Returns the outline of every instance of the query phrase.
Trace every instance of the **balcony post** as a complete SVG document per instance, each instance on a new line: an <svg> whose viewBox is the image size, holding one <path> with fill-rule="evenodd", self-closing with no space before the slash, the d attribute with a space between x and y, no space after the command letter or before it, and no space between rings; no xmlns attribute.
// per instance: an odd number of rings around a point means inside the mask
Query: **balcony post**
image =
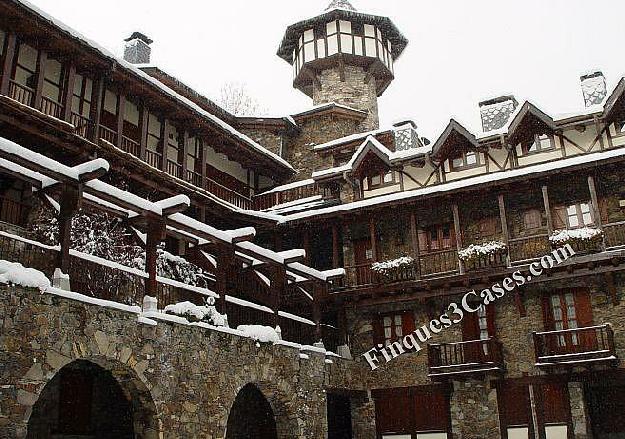
<svg viewBox="0 0 625 439"><path fill-rule="evenodd" d="M315 291L313 305L313 319L316 325L315 328L315 342L323 342L323 332L321 327L322 313L322 306L326 298L327 292L327 286L324 282L323 284L316 284L314 287Z"/></svg>
<svg viewBox="0 0 625 439"><path fill-rule="evenodd" d="M372 257L374 261L378 261L377 243L376 234L375 221L372 215L369 219L369 224L370 240L372 252Z"/></svg>
<svg viewBox="0 0 625 439"><path fill-rule="evenodd" d="M34 96L33 102L31 103L32 107L38 110L41 110L42 94L44 82L45 69L47 60L47 54L44 50L39 50L37 65L37 73L36 77L37 79Z"/></svg>
<svg viewBox="0 0 625 439"><path fill-rule="evenodd" d="M60 250L58 255L57 266L64 274L68 274L70 266L71 227L71 222L74 215L80 207L81 195L81 188L77 186L66 185L63 186L60 202L60 208L58 221L59 223L59 238Z"/></svg>
<svg viewBox="0 0 625 439"><path fill-rule="evenodd" d="M166 227L165 223L161 218L157 219L149 218L147 226L146 249L146 270L148 274L148 278L146 282L146 295L157 297L158 288L157 279L157 260L158 254L157 250L160 243L166 236Z"/></svg>
<svg viewBox="0 0 625 439"><path fill-rule="evenodd" d="M459 252L462 248L462 235L460 223L459 210L458 205L455 201L452 205L452 210L456 240L457 251ZM459 269L460 274L465 274L465 269L464 264L458 257Z"/></svg>
<svg viewBox="0 0 625 439"><path fill-rule="evenodd" d="M278 327L280 322L279 313L281 305L281 301L283 296L285 292L286 282L286 268L282 265L277 265L274 270L274 278L271 283L271 294L272 308L274 312L273 317L273 321L272 323L274 328Z"/></svg>
<svg viewBox="0 0 625 439"><path fill-rule="evenodd" d="M547 220L548 233L550 236L553 232L553 222L551 213L550 202L548 193L548 189L547 185L542 185L542 190L543 202Z"/></svg>
<svg viewBox="0 0 625 439"><path fill-rule="evenodd" d="M11 33L6 36L7 41L4 59L4 64L2 67L2 76L0 84L0 94L5 95L9 94L11 74L15 56L17 41L15 33Z"/></svg>
<svg viewBox="0 0 625 439"><path fill-rule="evenodd" d="M102 108L102 103L104 91L104 78L98 78L94 84L93 97L90 118L93 122L93 132L91 133L90 138L93 142L97 144L99 139L100 124Z"/></svg>
<svg viewBox="0 0 625 439"><path fill-rule="evenodd" d="M305 260L306 265L310 265L310 234L308 228L307 228L303 230L303 247L306 253Z"/></svg>
<svg viewBox="0 0 625 439"><path fill-rule="evenodd" d="M334 222L332 225L332 264L333 268L339 268L339 240L338 227Z"/></svg>
<svg viewBox="0 0 625 439"><path fill-rule="evenodd" d="M126 100L123 94L119 93L118 96L117 121L116 132L117 130L117 142L116 146L121 149L123 144L123 131L125 111L125 102Z"/></svg>
<svg viewBox="0 0 625 439"><path fill-rule="evenodd" d="M169 140L170 122L168 118L164 118L162 128L162 148L161 146L162 153L162 157L161 170L167 173L168 151Z"/></svg>
<svg viewBox="0 0 625 439"><path fill-rule="evenodd" d="M498 199L500 218L502 230L503 240L507 248L507 252L506 256L507 260L507 266L510 266L510 261L509 238L509 232L508 228L506 211L505 204L505 199L503 194L499 194Z"/></svg>
<svg viewBox="0 0 625 439"><path fill-rule="evenodd" d="M189 152L189 132L186 128L183 131L183 142L181 156L182 154L181 166L182 172L181 179L187 181L187 174L188 166L187 159Z"/></svg>
<svg viewBox="0 0 625 439"><path fill-rule="evenodd" d="M201 151L201 168L200 170L202 182L201 183L202 188L206 188L207 165L208 159L208 145L203 141L202 140ZM256 174L255 177L256 179Z"/></svg>
<svg viewBox="0 0 625 439"><path fill-rule="evenodd" d="M72 104L75 84L76 72L76 68L74 63L70 63L67 67L67 76L65 92L63 106L63 120L71 123L72 109Z"/></svg>
<svg viewBox="0 0 625 439"><path fill-rule="evenodd" d="M602 229L602 222L600 213L599 204L596 187L594 176L589 174L588 179L588 184L590 195L592 207L592 213L594 217L594 222L598 229Z"/></svg>
<svg viewBox="0 0 625 439"><path fill-rule="evenodd" d="M147 108L144 103L141 105L140 128L140 138L139 142L140 154L140 159L146 161L146 154L148 133L149 113Z"/></svg>
<svg viewBox="0 0 625 439"><path fill-rule="evenodd" d="M418 238L418 222L416 214L413 210L410 213L410 233L412 250L415 261L415 275L418 279L420 276L420 258L419 251L420 253Z"/></svg>
<svg viewBox="0 0 625 439"><path fill-rule="evenodd" d="M226 314L226 296L228 293L233 294L235 293L230 290L230 284L233 275L232 270L234 258L234 249L219 243L216 253L217 259L216 282L216 292L219 294L218 305L219 312Z"/></svg>

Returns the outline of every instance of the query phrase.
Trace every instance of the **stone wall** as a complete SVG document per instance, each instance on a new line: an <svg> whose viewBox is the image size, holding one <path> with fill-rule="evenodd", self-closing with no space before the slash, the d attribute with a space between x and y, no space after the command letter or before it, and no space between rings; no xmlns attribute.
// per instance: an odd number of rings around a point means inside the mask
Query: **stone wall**
<svg viewBox="0 0 625 439"><path fill-rule="evenodd" d="M263 129L257 128L239 128L239 132L240 131L267 149L275 154L280 155L281 153L282 140L282 136L278 134Z"/></svg>
<svg viewBox="0 0 625 439"><path fill-rule="evenodd" d="M77 359L88 360L111 372L132 400L139 420L135 419L136 430L141 438L178 438L182 437L223 438L230 408L239 390L248 383L255 383L274 409L279 438L321 438L326 436L325 385L344 386L342 382L330 382L330 366L337 366L337 377L351 376L350 364L329 364L322 353L307 352L308 358L300 358L300 350L289 346L257 343L247 338L199 327L161 321L155 326L138 322L136 313L90 304L34 290L0 286L0 438L24 438L33 408L44 387L62 367Z"/></svg>
<svg viewBox="0 0 625 439"><path fill-rule="evenodd" d="M374 130L379 128L379 122L376 83L375 79L372 75L368 82L365 81L367 74L364 68L358 66L344 65L344 80L341 80L341 76L339 68L335 68L324 70L317 75L318 80L320 85L315 85L313 89L313 104L316 105L333 102L368 112L368 116L359 126L359 132L364 132Z"/></svg>

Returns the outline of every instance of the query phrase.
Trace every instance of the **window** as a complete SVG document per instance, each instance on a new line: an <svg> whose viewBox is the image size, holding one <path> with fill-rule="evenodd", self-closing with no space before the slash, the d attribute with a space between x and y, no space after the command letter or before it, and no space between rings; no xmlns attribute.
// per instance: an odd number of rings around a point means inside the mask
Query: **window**
<svg viewBox="0 0 625 439"><path fill-rule="evenodd" d="M162 124L158 117L150 112L148 118L148 128L147 145L147 149L154 152L159 152L160 140L161 136Z"/></svg>
<svg viewBox="0 0 625 439"><path fill-rule="evenodd" d="M36 86L36 75L38 56L38 51L27 44L21 43L19 45L17 59L14 72L14 80L23 87L27 87L33 90Z"/></svg>
<svg viewBox="0 0 625 439"><path fill-rule="evenodd" d="M0 30L0 59L4 54L5 49L6 33L2 30Z"/></svg>
<svg viewBox="0 0 625 439"><path fill-rule="evenodd" d="M541 135L535 135L533 139L527 142L522 144L522 154L527 155L531 154L538 153L554 149L554 138L550 135L545 134Z"/></svg>
<svg viewBox="0 0 625 439"><path fill-rule="evenodd" d="M524 230L532 230L540 228L542 225L542 219L541 212L537 209L532 209L524 212L523 216Z"/></svg>
<svg viewBox="0 0 625 439"><path fill-rule="evenodd" d="M62 96L62 84L64 77L63 78L64 73L62 64L58 61L49 57L45 64L44 81L42 95L57 103L60 103Z"/></svg>
<svg viewBox="0 0 625 439"><path fill-rule="evenodd" d="M472 168L480 165L479 154L475 151L467 151L451 159L451 170L455 171Z"/></svg>
<svg viewBox="0 0 625 439"><path fill-rule="evenodd" d="M433 225L424 230L420 230L418 233L419 243L420 250L425 252L442 250L451 248L455 244L454 235L452 231L452 227L450 223L444 223L446 224Z"/></svg>
<svg viewBox="0 0 625 439"><path fill-rule="evenodd" d="M90 114L91 108L93 81L89 78L80 74L76 74L74 84L72 104L72 112L83 117L88 118Z"/></svg>
<svg viewBox="0 0 625 439"><path fill-rule="evenodd" d="M384 341L384 345L387 346L391 343L399 339L403 336L402 327L402 315L394 315L392 316L385 316L383 319Z"/></svg>
<svg viewBox="0 0 625 439"><path fill-rule="evenodd" d="M499 219L495 217L488 217L480 219L478 223L478 227L480 239L492 237L496 234L498 229Z"/></svg>
<svg viewBox="0 0 625 439"><path fill-rule="evenodd" d="M167 159L178 164L179 160L179 154L181 142L181 135L176 127L172 125L169 129L167 147Z"/></svg>
<svg viewBox="0 0 625 439"><path fill-rule="evenodd" d="M189 137L189 143L187 159L187 169L192 172L201 173L202 141L199 137Z"/></svg>
<svg viewBox="0 0 625 439"><path fill-rule="evenodd" d="M388 186L397 184L396 175L394 171L389 171L385 173L379 173L373 174L362 179L362 187L364 191L376 189L384 186Z"/></svg>
<svg viewBox="0 0 625 439"><path fill-rule="evenodd" d="M338 21L334 21L327 23L326 28L327 36L328 34L327 41L328 48L327 52L328 56L334 55L334 54L338 53Z"/></svg>
<svg viewBox="0 0 625 439"><path fill-rule="evenodd" d="M551 296L551 310L553 321L554 330L574 329L578 327L575 307L574 298L572 293L567 293L562 295L555 295ZM563 347L566 343L564 334L558 337L558 344ZM572 344L577 345L578 341L577 334L571 333L570 335Z"/></svg>
<svg viewBox="0 0 625 439"><path fill-rule="evenodd" d="M543 307L546 331L566 331L559 333L552 334L546 339L547 347L552 353L559 354L577 350L578 346L587 347L596 346L596 333L567 331L578 328L591 326L593 322L592 315L592 307L588 291L584 289L572 289L549 295L543 296Z"/></svg>
<svg viewBox="0 0 625 439"><path fill-rule="evenodd" d="M567 206L560 206L555 208L554 227L557 229L567 228L565 229L574 229L592 225L594 224L593 215L591 211L591 204L588 202L581 202L583 203L578 203Z"/></svg>
<svg viewBox="0 0 625 439"><path fill-rule="evenodd" d="M132 140L139 143L140 139L140 131L139 127L140 113L139 107L133 102L127 99L124 106L123 134L123 135Z"/></svg>
<svg viewBox="0 0 625 439"><path fill-rule="evenodd" d="M374 340L376 344L380 344L387 346L396 341L400 340L402 336L409 333L414 330L414 317L412 311L407 311L403 312L398 312L380 316L373 322L374 330Z"/></svg>

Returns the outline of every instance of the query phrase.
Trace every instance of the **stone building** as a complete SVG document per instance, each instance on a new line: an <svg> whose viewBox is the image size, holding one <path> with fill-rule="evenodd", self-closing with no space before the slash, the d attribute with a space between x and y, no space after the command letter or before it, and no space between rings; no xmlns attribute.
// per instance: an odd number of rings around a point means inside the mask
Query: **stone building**
<svg viewBox="0 0 625 439"><path fill-rule="evenodd" d="M452 438L610 439L623 437L625 329L623 302L625 287L625 77L610 88L600 70L581 75L580 109L562 117L508 94L478 104L483 130L475 133L453 119L433 143L420 136L413 120L379 127L377 99L394 80L395 62L409 43L389 18L358 12L347 0L335 0L319 15L288 27L277 52L294 70L293 87L311 97L313 107L297 114L274 117L234 116L149 61L151 38L136 32L126 40L125 59L118 59L54 18L20 0L0 0L0 438L126 437L435 439ZM133 267L72 247L73 218L93 211L107 213L145 253L144 267ZM157 258L166 252L170 260L189 262L202 269L202 281L170 278L157 270ZM215 312L228 315L226 325L162 311L168 304L210 305L215 300ZM31 223L37 211L46 207L59 225L55 243L39 242ZM39 284L30 276L52 277L56 287ZM5 260L40 270L34 274Z"/></svg>

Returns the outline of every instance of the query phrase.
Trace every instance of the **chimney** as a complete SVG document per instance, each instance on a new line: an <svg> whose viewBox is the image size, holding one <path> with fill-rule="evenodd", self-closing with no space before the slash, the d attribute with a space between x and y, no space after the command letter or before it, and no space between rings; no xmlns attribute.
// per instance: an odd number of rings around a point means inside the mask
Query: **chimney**
<svg viewBox="0 0 625 439"><path fill-rule="evenodd" d="M601 104L607 95L607 90L605 78L601 71L596 70L580 75L581 86L585 104L586 107Z"/></svg>
<svg viewBox="0 0 625 439"><path fill-rule="evenodd" d="M481 117L483 130L485 132L496 130L503 127L509 121L510 117L517 107L518 103L513 95L505 95L499 97L483 101L479 103Z"/></svg>
<svg viewBox="0 0 625 439"><path fill-rule="evenodd" d="M153 41L145 35L139 32L134 32L132 35L124 40L126 42L124 50L124 60L133 64L149 64L150 60L151 50L150 45Z"/></svg>
<svg viewBox="0 0 625 439"><path fill-rule="evenodd" d="M393 126L395 141L395 151L399 151L411 149L420 146L417 131L417 125L411 120L404 120L406 119L397 121L392 124Z"/></svg>

